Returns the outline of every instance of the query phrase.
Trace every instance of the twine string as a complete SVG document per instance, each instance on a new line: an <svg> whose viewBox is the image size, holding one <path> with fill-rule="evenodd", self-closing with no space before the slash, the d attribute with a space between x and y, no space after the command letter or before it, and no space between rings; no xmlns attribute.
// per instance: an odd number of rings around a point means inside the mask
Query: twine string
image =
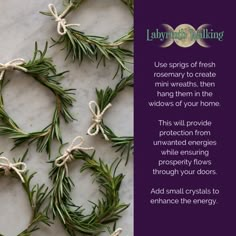
<svg viewBox="0 0 236 236"><path fill-rule="evenodd" d="M57 30L58 34L63 36L64 35L67 33L67 27L75 26L79 27L81 25L79 24L67 24L67 22L65 18L66 15L69 11L73 5L71 2L66 9L60 14L58 12L54 4L49 4L48 7L50 12L54 18L57 23Z"/></svg>
<svg viewBox="0 0 236 236"><path fill-rule="evenodd" d="M63 155L59 157L55 160L55 164L57 167L61 167L64 166L66 171L66 175L68 176L68 168L67 163L73 161L74 159L72 152L76 150L94 150L94 148L92 147L85 147L81 146L84 144L84 138L82 136L79 136L75 137L71 144L65 151ZM75 143L78 142L77 144Z"/></svg>
<svg viewBox="0 0 236 236"><path fill-rule="evenodd" d="M122 228L119 228L115 230L111 235L112 236L119 236L122 232Z"/></svg>
<svg viewBox="0 0 236 236"><path fill-rule="evenodd" d="M93 114L92 123L87 132L90 136L94 136L96 135L101 131L105 139L106 140L108 141L109 139L107 135L106 135L104 130L101 124L102 122L103 117L105 113L112 105L110 102L102 111L101 111L98 105L95 101L90 101L89 103L89 107L92 114Z"/></svg>
<svg viewBox="0 0 236 236"><path fill-rule="evenodd" d="M0 157L0 169L3 169L5 173L5 175L10 175L11 171L10 173L11 170L15 171L15 172L19 177L23 183L25 182L23 177L22 174L26 172L27 168L26 164L23 162L11 163L8 158L4 157Z"/></svg>
<svg viewBox="0 0 236 236"><path fill-rule="evenodd" d="M25 72L27 72L27 69L21 66L26 63L24 59L20 58L16 58L18 59L14 59L4 64L0 63L0 80L2 80L6 71L9 70L15 70L13 69L19 70Z"/></svg>

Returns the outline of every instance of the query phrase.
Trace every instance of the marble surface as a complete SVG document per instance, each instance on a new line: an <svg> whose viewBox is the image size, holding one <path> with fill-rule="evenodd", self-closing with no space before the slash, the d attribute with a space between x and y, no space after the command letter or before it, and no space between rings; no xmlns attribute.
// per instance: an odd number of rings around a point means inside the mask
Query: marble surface
<svg viewBox="0 0 236 236"><path fill-rule="evenodd" d="M118 156L107 142L99 136L89 137L85 134L91 122L91 114L88 107L88 101L96 99L95 88L104 88L109 85L113 88L120 78L112 80L116 67L116 63L112 62L105 67L96 68L96 64L85 60L81 66L68 60L64 62L65 54L58 45L49 50L48 55L52 56L59 71L69 70L70 71L61 82L65 88L76 88L76 101L71 111L78 120L67 125L62 122L62 133L64 142L69 142L77 135L85 136L86 144L94 146L97 151L97 157L101 157L105 162L110 163ZM12 0L10 1L0 1L0 62L4 63L15 58L22 57L27 60L32 57L35 40L43 48L46 41L50 41L50 37L57 37L55 21L38 13L42 10L47 10L48 3L55 3L60 8L63 1L53 1L43 0L39 1L29 0ZM32 78L16 72L6 75L11 79L4 91L4 96L6 109L9 113L22 128L28 131L34 131L42 128L49 124L53 113L54 99L50 92L36 82ZM81 24L81 30L91 34L109 35L111 39L116 39L132 27L132 17L126 7L118 0L102 0L96 1L88 0L83 3L80 9L69 16L68 22ZM26 227L31 217L31 213L26 196L19 181L4 177L0 177L0 232L6 236L14 236ZM113 106L105 117L106 123L120 135L133 135L133 89L127 89L114 101ZM117 222L117 226L124 229L122 236L133 236L133 156L126 167L122 161L118 171L126 175L120 191L121 200L127 203L131 203L130 207L123 213L123 217ZM84 205L88 213L91 209L91 205L87 200L96 201L100 196L96 183L92 184L92 179L89 173L79 174L80 164L75 163L70 169L70 174L76 185L72 193L72 197L75 203ZM47 156L45 152L38 154L34 143L30 147L26 162L31 172L38 171L33 181L40 184L45 183L50 188L51 184L48 175L51 165L47 163ZM22 156L25 150L26 145L11 151L14 142L7 137L0 137L0 152L10 159ZM63 236L67 234L57 219L50 228L44 226L33 234L34 236L51 235ZM58 152L58 145L54 143L52 156L56 156Z"/></svg>

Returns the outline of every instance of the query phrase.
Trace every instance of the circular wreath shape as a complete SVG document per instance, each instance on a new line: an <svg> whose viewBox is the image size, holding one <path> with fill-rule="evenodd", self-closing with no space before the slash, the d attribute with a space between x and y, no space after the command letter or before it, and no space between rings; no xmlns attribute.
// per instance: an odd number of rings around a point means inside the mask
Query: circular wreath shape
<svg viewBox="0 0 236 236"><path fill-rule="evenodd" d="M71 55L73 60L77 60L81 63L85 57L94 60L94 59L98 61L98 66L102 61L105 66L106 60L114 59L117 62L118 66L116 75L120 70L122 75L124 70L129 70L125 64L130 63L126 58L133 58L133 52L122 47L125 43L133 41L134 37L134 32L133 28L128 32L121 37L114 41L110 42L108 37L97 36L93 35L88 35L83 32L76 29L75 28L80 26L80 24L68 24L66 18L69 14L80 7L84 0L70 0L66 2L66 6L62 13L59 14L54 4L48 4L49 12L40 12L43 14L48 16L52 16L57 23L57 33L61 36L56 40L53 39L54 45L63 44L67 52L66 59ZM134 5L133 0L121 0L121 2L125 4L133 15Z"/></svg>
<svg viewBox="0 0 236 236"><path fill-rule="evenodd" d="M114 89L108 87L104 90L102 89L100 90L96 89L97 101L98 102L92 101L88 105L93 116L92 123L87 132L89 136L94 136L101 132L103 138L108 141L112 142L112 147L116 148L116 151L121 153L121 157L122 156L126 155L126 165L128 162L129 158L134 146L134 136L117 136L105 123L103 117L106 111L112 106L111 103L119 94L123 90L128 87L133 87L134 83L134 78L132 74L126 77L125 77L119 81Z"/></svg>
<svg viewBox="0 0 236 236"><path fill-rule="evenodd" d="M60 121L61 117L64 118L65 122L70 122L74 120L69 110L68 110L73 104L74 98L72 97L73 89L64 89L61 85L58 79L62 77L65 72L61 73L57 73L55 65L53 65L52 59L46 57L46 55L48 46L47 42L43 51L38 49L37 43L35 43L35 49L33 58L27 62L21 58L13 60L5 64L0 64L0 121L2 121L3 125L0 125L0 135L7 135L14 140L16 147L23 143L27 142L31 143L37 141L37 151L42 151L45 149L50 155L51 147L51 142L55 139L62 142L61 134L60 129ZM5 75L8 70L16 70L21 71L26 74L30 76L48 89L54 94L55 98L55 108L51 123L42 130L28 133L28 132L23 131L9 115L6 111L4 107L3 95L3 91L8 81L5 81Z"/></svg>
<svg viewBox="0 0 236 236"><path fill-rule="evenodd" d="M110 165L105 164L100 158L99 161L94 159L95 151L90 154L84 151L94 149L92 148L86 148L82 146L84 141L81 136L75 138L71 145L64 154L58 157L54 162L53 167L50 173L50 177L53 183L53 187L51 193L51 199L49 207L53 214L54 219L57 215L70 235L74 235L78 232L90 235L98 235L106 229L108 229L108 224L116 221L121 217L120 213L124 211L129 206L120 202L119 191L124 175L122 174L116 175L116 170L119 164L117 160ZM84 210L82 206L78 206L73 203L70 194L74 186L73 180L69 177L69 173L67 163L73 161L81 161L83 164L80 171L90 171L95 180L99 184L99 188L102 198L96 203L91 202L92 206L92 212L86 215L83 214ZM80 140L79 144L75 145L76 140Z"/></svg>
<svg viewBox="0 0 236 236"><path fill-rule="evenodd" d="M27 194L28 198L32 211L32 217L30 222L27 228L16 236L29 236L35 231L39 229L39 224L43 223L44 224L50 226L51 224L50 220L47 215L47 209L42 210L42 206L47 198L49 193L48 189L44 184L40 186L41 185L34 185L31 189L31 181L36 173L30 174L27 170L26 164L23 162L26 154L18 160L11 163L6 157L0 156L0 176L8 176L13 177L19 179L22 183L23 188ZM1 236L5 236L0 233Z"/></svg>

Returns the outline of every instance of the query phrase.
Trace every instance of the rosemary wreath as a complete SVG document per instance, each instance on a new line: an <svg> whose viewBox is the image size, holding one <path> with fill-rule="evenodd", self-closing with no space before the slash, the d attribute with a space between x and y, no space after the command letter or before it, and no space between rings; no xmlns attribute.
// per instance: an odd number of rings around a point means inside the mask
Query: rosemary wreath
<svg viewBox="0 0 236 236"><path fill-rule="evenodd" d="M16 59L9 62L5 64L0 64L0 121L2 121L3 125L0 125L0 135L9 135L13 139L15 143L14 148L23 143L28 141L30 143L37 141L37 150L41 152L45 149L50 155L51 147L51 142L55 139L62 142L61 134L60 129L60 121L61 117L64 118L65 122L70 122L74 120L68 108L72 106L74 99L71 95L73 94L73 89L64 89L58 80L65 72L61 73L57 73L54 65L51 58L47 58L46 54L48 46L47 42L43 51L38 49L37 43L35 43L35 49L33 58L26 63L24 59ZM42 130L34 132L28 133L22 130L16 123L9 115L6 111L4 107L3 95L3 90L8 81L5 81L5 73L9 70L16 70L21 71L29 75L33 78L38 82L47 88L54 94L55 98L55 108L52 120L52 122Z"/></svg>
<svg viewBox="0 0 236 236"><path fill-rule="evenodd" d="M105 112L112 106L111 103L121 91L122 91L127 87L133 87L134 82L133 81L133 73L129 76L124 78L116 85L115 89L108 87L104 90L96 90L97 98L97 102L93 101L89 102L89 107L93 116L92 120L92 124L89 128L87 133L91 136L95 136L99 133L101 133L105 140L112 142L112 147L116 148L117 152L121 151L121 156L124 156L126 153L126 164L127 164L131 153L133 149L134 139L132 136L117 136L105 123L103 117Z"/></svg>
<svg viewBox="0 0 236 236"><path fill-rule="evenodd" d="M18 160L16 160L12 163L5 157L0 157L0 176L9 175L13 177L18 178L22 183L22 185L28 197L29 202L32 209L32 217L30 222L27 228L16 236L29 236L35 231L39 229L39 224L43 223L44 224L50 226L51 224L49 217L48 218L46 209L42 210L42 206L48 197L49 193L48 188L44 185L34 185L31 189L31 181L36 173L30 174L27 170L27 165L23 162L25 158L26 154Z"/></svg>
<svg viewBox="0 0 236 236"><path fill-rule="evenodd" d="M86 57L92 60L95 59L98 61L98 66L102 61L105 67L106 63L106 60L110 60L113 59L117 61L118 65L117 71L115 77L120 70L123 75L124 70L128 70L126 64L131 62L126 60L133 57L133 52L122 47L125 43L133 41L134 35L133 28L129 32L118 39L112 42L109 41L108 37L97 36L91 35L86 35L85 33L75 29L74 27L81 25L77 24L67 24L65 17L80 6L85 0L67 0L65 9L60 15L56 8L53 4L49 4L49 12L40 12L43 14L49 16L53 16L57 24L57 31L60 36L57 40L52 39L54 43L53 46L59 44L63 44L65 49L67 50L67 54L66 59L71 55L73 60L77 59L81 63L85 57ZM134 9L134 4L133 0L121 0L129 9L132 14Z"/></svg>
<svg viewBox="0 0 236 236"><path fill-rule="evenodd" d="M91 155L84 151L94 149L83 147L84 139L79 136L74 139L72 143L65 153L56 159L51 170L50 175L53 182L53 188L51 192L51 201L48 209L53 212L53 217L58 216L63 224L69 235L74 236L79 232L91 235L97 235L103 231L108 227L107 224L117 221L120 217L120 214L129 206L120 202L119 191L124 175L122 174L116 175L116 170L120 162L116 161L110 166L104 163L101 159L97 162L94 158L95 152L94 150ZM72 201L70 194L74 185L68 174L68 170L67 163L74 160L76 160L84 162L80 172L90 171L92 175L100 186L100 191L103 196L96 204L92 202L93 208L90 214L86 215L82 214L84 210L82 206L76 206ZM78 141L78 145L74 143Z"/></svg>

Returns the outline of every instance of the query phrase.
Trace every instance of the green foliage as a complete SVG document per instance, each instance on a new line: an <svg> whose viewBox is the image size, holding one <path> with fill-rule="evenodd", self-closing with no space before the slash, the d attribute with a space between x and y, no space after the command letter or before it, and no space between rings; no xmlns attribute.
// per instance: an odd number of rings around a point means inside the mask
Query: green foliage
<svg viewBox="0 0 236 236"><path fill-rule="evenodd" d="M77 8L81 5L84 0L64 0L64 5L68 5L72 3L73 5L73 9L76 9ZM133 15L134 5L134 0L121 0L123 3L127 5Z"/></svg>
<svg viewBox="0 0 236 236"><path fill-rule="evenodd" d="M74 120L69 110L72 105L75 100L72 96L73 94L73 89L64 89L61 85L58 79L62 77L65 72L59 73L56 72L56 69L52 62L51 58L47 58L46 55L48 45L47 43L43 51L39 50L36 42L35 49L33 59L21 66L28 70L25 73L33 77L34 79L47 88L54 94L56 103L54 113L52 118L52 122L42 130L40 131L28 133L24 132L8 114L4 107L4 103L2 95L4 87L8 83L3 79L0 83L0 119L4 125L0 125L0 135L9 135L10 138L14 139L15 144L14 148L21 144L26 142L30 143L35 142L37 143L37 150L41 152L45 149L50 155L51 149L51 142L55 139L62 142L61 134L60 129L60 118L62 117L66 122L70 122Z"/></svg>
<svg viewBox="0 0 236 236"><path fill-rule="evenodd" d="M44 224L50 226L51 224L49 217L47 215L47 209L42 209L46 199L48 198L50 192L49 192L47 187L43 184L44 185L38 185L38 184L31 187L31 182L33 178L36 173L30 174L29 171L24 172L26 173L22 173L23 178L25 183L21 183L28 197L29 202L32 209L32 216L31 221L27 228L19 234L16 236L29 236L35 231L39 229L40 229L40 224ZM18 160L13 161L16 163L19 162L23 162L25 158L27 151L24 156ZM12 170L10 172L13 177L20 179L18 175ZM0 169L0 176L3 176L5 173L3 169Z"/></svg>
<svg viewBox="0 0 236 236"><path fill-rule="evenodd" d="M134 82L133 79L133 73L129 76L124 78L116 85L115 89L108 87L104 90L96 90L97 98L97 103L101 111L110 103L115 99L117 95L127 87L133 87ZM134 138L130 136L118 136L106 125L105 124L103 119L101 125L102 126L107 136L112 143L112 146L117 149L116 150L117 152L121 152L121 156L126 156L126 165L129 159L130 155L130 154L133 150L133 148Z"/></svg>
<svg viewBox="0 0 236 236"><path fill-rule="evenodd" d="M54 43L53 46L59 44L64 45L63 49L66 49L67 53L66 60L70 55L73 60L78 60L81 64L85 57L93 61L95 59L98 63L98 67L101 63L105 66L107 60L114 60L118 63L117 71L115 77L120 70L123 77L123 71L129 71L127 64L132 63L127 58L133 58L133 52L123 47L122 46L129 42L133 41L134 37L134 33L132 28L129 32L113 42L110 42L108 37L97 36L93 35L87 35L83 32L77 30L71 27L67 27L67 31L65 35L60 36L58 39L52 39ZM65 1L65 4L69 7L67 12L64 17L74 10L79 8L83 0L73 0L71 1ZM122 0L123 3L127 5L133 15L133 0ZM49 16L52 14L45 12L40 12L45 15Z"/></svg>
<svg viewBox="0 0 236 236"><path fill-rule="evenodd" d="M132 14L134 14L134 0L121 0L122 2L128 6Z"/></svg>
<svg viewBox="0 0 236 236"><path fill-rule="evenodd" d="M90 214L86 215L82 214L84 210L82 206L76 206L72 201L70 194L74 186L74 184L70 177L66 176L66 171L64 166L60 167L54 166L50 174L53 182L53 189L51 193L51 200L48 209L53 212L53 217L58 216L64 225L65 228L71 236L75 236L77 231L89 235L97 235L106 229L108 224L116 221L120 218L120 214L129 206L120 202L119 191L124 175L122 174L116 175L116 170L119 164L117 160L110 166L104 163L101 159L97 162L94 158L95 152L90 155L87 153L80 150L77 150L72 152L74 159L84 162L80 172L90 171L100 187L100 191L103 197L96 203L91 202L93 208Z"/></svg>

